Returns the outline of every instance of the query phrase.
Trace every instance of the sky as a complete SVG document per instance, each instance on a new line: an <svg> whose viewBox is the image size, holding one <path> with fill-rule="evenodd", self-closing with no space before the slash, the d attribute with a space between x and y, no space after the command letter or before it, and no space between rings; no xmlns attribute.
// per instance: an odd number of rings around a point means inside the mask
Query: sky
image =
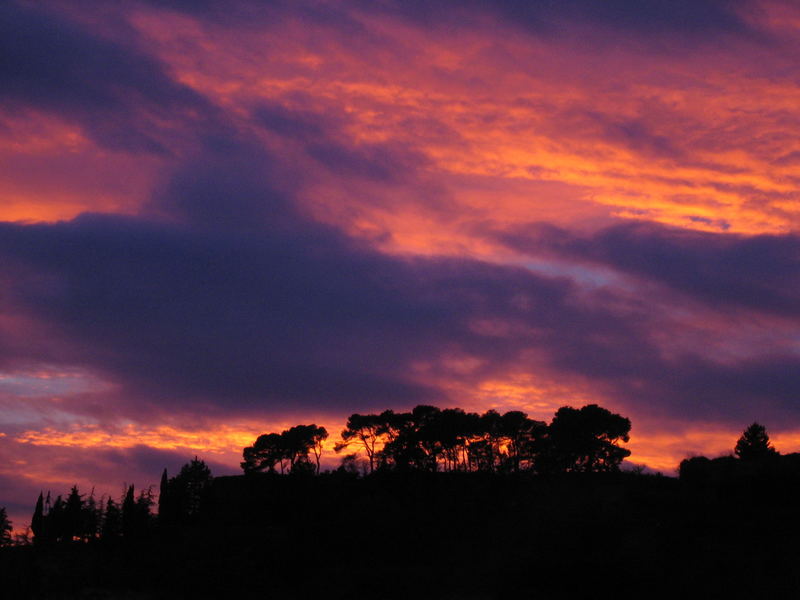
<svg viewBox="0 0 800 600"><path fill-rule="evenodd" d="M242 449L261 434L304 422L326 425L334 442L348 414L427 404L471 410L519 410L548 421L559 406L599 404L632 419L630 462L670 474L685 456L729 454L741 430L757 419L782 452L800 451L800 6L791 0L527 0L231 1L29 2L10 0L0 4L0 499L17 526L26 525L40 489L64 494L71 485L118 497L127 482L146 487L198 454L216 474L237 473Z"/></svg>

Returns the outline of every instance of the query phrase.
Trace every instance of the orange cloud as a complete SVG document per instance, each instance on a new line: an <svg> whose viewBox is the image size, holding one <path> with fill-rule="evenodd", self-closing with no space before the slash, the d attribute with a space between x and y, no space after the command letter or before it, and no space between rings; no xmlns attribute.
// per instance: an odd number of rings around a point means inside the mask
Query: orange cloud
<svg viewBox="0 0 800 600"><path fill-rule="evenodd" d="M505 25L442 36L441 32L354 10L352 17L375 36L356 40L328 24L289 19L274 27L265 22L242 31L168 11L135 8L126 15L154 53L169 66L176 79L215 102L237 126L260 135L265 145L287 146L252 123L250 113L259 102L268 101L326 116L339 115L341 143L354 147L374 143L399 144L413 149L429 162L406 183L373 184L317 167L302 197L315 214L355 234L377 239L381 233L391 234L381 243L396 252L492 255L498 249L476 243L468 230L471 223L490 220L501 226L522 221L608 221L620 218L645 219L687 228L748 233L797 231L798 216L796 165L788 158L800 151L792 115L800 94L792 84L769 73L795 63L791 53L748 46L745 50L704 48L689 62L672 57L605 47L589 51L575 47L572 38L541 40ZM78 128L38 115L6 116L9 132L0 138L0 151L47 158L52 167L69 154L80 153L99 175L76 182L66 173L39 171L39 179L6 171L0 189L9 200L0 210L1 220L50 220L68 218L84 210L136 212L155 180L159 158L146 167L138 156L135 170L123 166L121 157L99 156ZM781 3L765 3L759 23L781 37L797 13ZM122 173L128 181L114 188L109 179ZM434 199L421 190L430 184Z"/></svg>
<svg viewBox="0 0 800 600"><path fill-rule="evenodd" d="M132 22L182 81L246 121L250 108L265 100L312 112L342 115L344 144L389 143L409 146L429 160L415 182L434 181L448 209L441 212L401 184L376 185L319 174L305 199L317 214L358 235L391 234L384 247L393 251L429 254L474 252L490 256L496 248L476 246L467 224L488 220L502 224L552 219L645 219L688 228L753 234L797 231L799 207L792 165L780 160L800 148L790 115L800 96L795 87L749 67L771 59L776 70L794 60L790 55L749 48L750 53L705 49L689 63L671 57L603 49L590 54L549 39L547 44L509 28L499 36L496 28L449 37L386 18L356 13L352 15L381 40L380 47L342 37L327 25L290 21L273 30L266 25L245 32L196 22L187 16L139 11ZM765 25L779 27L779 20L765 19ZM614 78L608 78L608 65L613 65Z"/></svg>
<svg viewBox="0 0 800 600"><path fill-rule="evenodd" d="M147 199L158 162L154 157L132 157L100 149L84 135L80 128L48 115L31 111L23 111L18 114L0 113L0 169L0 221L47 222L70 219L83 212L135 213Z"/></svg>

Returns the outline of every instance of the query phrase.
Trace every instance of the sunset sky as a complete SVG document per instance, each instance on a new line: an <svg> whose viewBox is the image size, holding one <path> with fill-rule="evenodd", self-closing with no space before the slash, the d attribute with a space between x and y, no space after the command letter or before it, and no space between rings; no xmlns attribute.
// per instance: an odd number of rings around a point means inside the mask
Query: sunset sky
<svg viewBox="0 0 800 600"><path fill-rule="evenodd" d="M741 430L754 420L764 423L779 451L800 451L800 4L792 0L512 0L441 2L419 0L226 2L194 0L80 2L0 2L0 499L17 526L26 524L40 489L63 493L73 484L118 496L127 482L145 487L197 454L218 474L237 472L242 448L260 434L311 421L329 428L334 442L349 413L432 404L478 411L519 409L547 421L559 406L597 403L632 419L630 462L670 473L686 455L730 453Z"/></svg>

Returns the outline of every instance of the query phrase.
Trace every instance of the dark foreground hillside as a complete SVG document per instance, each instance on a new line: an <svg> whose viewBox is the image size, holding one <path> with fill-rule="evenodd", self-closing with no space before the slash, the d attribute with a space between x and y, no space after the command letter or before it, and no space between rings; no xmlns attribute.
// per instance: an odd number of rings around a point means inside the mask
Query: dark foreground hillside
<svg viewBox="0 0 800 600"><path fill-rule="evenodd" d="M2 581L9 598L440 598L445 599L621 597L636 593L656 597L672 593L788 598L800 590L800 488L797 477L759 472L712 480L688 481L627 473L569 474L551 478L470 473L380 473L361 479L342 473L314 477L263 475L215 478L204 499L202 515L192 524L152 531L147 538L124 544L82 543L5 549L0 556Z"/></svg>

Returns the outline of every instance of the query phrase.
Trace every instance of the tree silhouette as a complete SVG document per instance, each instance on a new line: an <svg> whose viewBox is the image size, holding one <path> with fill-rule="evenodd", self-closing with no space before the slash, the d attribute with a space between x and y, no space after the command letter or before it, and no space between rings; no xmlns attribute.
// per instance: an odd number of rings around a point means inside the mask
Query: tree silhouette
<svg viewBox="0 0 800 600"><path fill-rule="evenodd" d="M467 442L473 435L475 429L473 425L472 413L466 413L461 409L456 408L442 410L436 422L438 440L441 446L441 455L444 461L444 470L451 471L466 469L467 464L465 451Z"/></svg>
<svg viewBox="0 0 800 600"><path fill-rule="evenodd" d="M764 426L754 422L745 430L737 442L734 451L737 457L746 461L759 460L779 455L771 444L768 435Z"/></svg>
<svg viewBox="0 0 800 600"><path fill-rule="evenodd" d="M398 413L388 410L378 415L350 415L347 428L342 432L342 441L336 445L337 452L357 442L370 461L370 473L376 468L402 470L412 469L431 471L462 471L516 472L535 469L548 445L548 425L531 419L522 411L510 411L502 415L492 408L481 415L454 408L442 410L434 406L418 405L411 412ZM628 452L617 447L612 443L615 449L606 449L609 465L615 453L626 457Z"/></svg>
<svg viewBox="0 0 800 600"><path fill-rule="evenodd" d="M316 473L320 474L320 461L323 449L323 442L330 436L325 428L321 426L318 427L314 424L309 426L309 438L312 443L311 448L315 458L316 466Z"/></svg>
<svg viewBox="0 0 800 600"><path fill-rule="evenodd" d="M359 443L367 455L370 467L370 472L374 472L377 446L382 440L383 436L387 434L388 427L387 416L388 411L381 415L370 414L364 415L356 413L349 417L345 428L341 433L341 442L337 443L334 448L337 453L343 450L353 443Z"/></svg>
<svg viewBox="0 0 800 600"><path fill-rule="evenodd" d="M107 543L112 543L119 538L122 532L122 516L119 508L110 496L107 501L103 517L101 529L101 540Z"/></svg>
<svg viewBox="0 0 800 600"><path fill-rule="evenodd" d="M64 524L62 536L65 541L72 541L76 538L82 537L83 529L82 525L84 508L84 501L78 490L78 486L73 486L65 504L64 511Z"/></svg>
<svg viewBox="0 0 800 600"><path fill-rule="evenodd" d="M288 462L290 471L295 473L312 471L319 473L324 440L328 438L328 433L326 429L315 424L294 426L280 434L274 433L260 435L252 446L244 448L241 466L245 473L261 472L265 470L270 473L275 473L275 465L280 465L281 474L285 473L285 462ZM310 463L309 453L314 454L315 464Z"/></svg>
<svg viewBox="0 0 800 600"><path fill-rule="evenodd" d="M592 403L579 409L564 407L559 409L549 427L550 456L550 466L559 470L588 472L593 471L616 471L623 459L630 455L630 451L617 445L619 441L628 442L631 425L630 420Z"/></svg>
<svg viewBox="0 0 800 600"><path fill-rule="evenodd" d="M51 508L46 512L46 523L45 528L47 540L57 542L64 539L65 526L65 504L60 494L53 503Z"/></svg>
<svg viewBox="0 0 800 600"><path fill-rule="evenodd" d="M0 507L0 547L11 545L12 540L11 533L12 529L12 525L7 515L5 507Z"/></svg>
<svg viewBox="0 0 800 600"><path fill-rule="evenodd" d="M278 432L260 435L252 446L244 448L243 453L244 461L240 464L245 473L261 472L265 470L270 473L275 473L275 465L280 465L280 472L284 473L284 463L285 457L284 440Z"/></svg>
<svg viewBox="0 0 800 600"><path fill-rule="evenodd" d="M122 533L124 538L131 539L135 536L137 527L136 503L134 493L134 486L130 485L127 489L122 504Z"/></svg>
<svg viewBox="0 0 800 600"><path fill-rule="evenodd" d="M509 411L502 415L499 424L499 431L506 449L506 460L511 470L519 473L524 462L529 462L528 467L532 468L538 455L544 447L544 442L547 432L547 427L545 423L528 418L527 414L520 411Z"/></svg>
<svg viewBox="0 0 800 600"><path fill-rule="evenodd" d="M84 541L95 540L99 532L100 520L100 511L94 497L94 490L93 488L83 508L80 529L80 535Z"/></svg>
<svg viewBox="0 0 800 600"><path fill-rule="evenodd" d="M413 467L420 468L424 461L424 452L420 446L420 428L422 424L419 410L417 410L417 419L412 412L396 413L388 410L375 417L380 425L380 439L383 443L383 447L377 451L375 456L381 467L385 469L392 468L399 470L406 470ZM427 432L422 434L427 436Z"/></svg>
<svg viewBox="0 0 800 600"><path fill-rule="evenodd" d="M427 405L419 405L409 413L396 414L390 411L383 412L379 418L382 423L382 432L385 446L377 454L383 468L392 467L399 470L414 468L419 470L436 471L438 466L437 461L443 450L441 439L444 433L441 421L441 409Z"/></svg>
<svg viewBox="0 0 800 600"><path fill-rule="evenodd" d="M167 468L165 467L162 472L159 489L158 506L158 523L163 526L172 521L174 516L172 510L173 505L170 493L169 482Z"/></svg>
<svg viewBox="0 0 800 600"><path fill-rule="evenodd" d="M33 537L34 543L40 543L44 541L45 537L44 497L41 491L37 500L33 516L31 522L31 530Z"/></svg>
<svg viewBox="0 0 800 600"><path fill-rule="evenodd" d="M286 457L289 461L291 471L296 472L300 471L308 472L307 466L310 462L309 453L313 451L317 461L317 467L319 463L319 457L322 451L322 444L328 435L324 427L318 427L314 424L309 425L297 425L281 433L282 444Z"/></svg>
<svg viewBox="0 0 800 600"><path fill-rule="evenodd" d="M195 520L201 512L203 499L208 488L213 478L211 471L204 461L195 456L190 462L183 465L177 476L171 479L166 487L170 511L169 514L172 521L177 523ZM142 500L142 504L146 501Z"/></svg>

